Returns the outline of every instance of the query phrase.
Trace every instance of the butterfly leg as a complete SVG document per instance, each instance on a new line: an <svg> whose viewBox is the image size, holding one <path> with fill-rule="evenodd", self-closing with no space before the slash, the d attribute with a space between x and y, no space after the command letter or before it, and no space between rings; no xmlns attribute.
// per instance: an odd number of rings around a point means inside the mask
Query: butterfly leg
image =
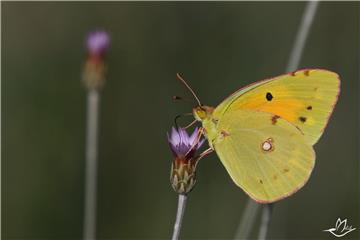
<svg viewBox="0 0 360 240"><path fill-rule="evenodd" d="M203 152L199 155L199 160L204 157L208 155L214 151L212 148L209 148Z"/></svg>
<svg viewBox="0 0 360 240"><path fill-rule="evenodd" d="M189 150L189 151L193 151L198 145L200 141L202 136L204 135L205 129L201 127L202 128L199 128L197 135L197 137L192 146ZM208 148L208 149L204 151L198 156L197 161L214 151L213 148L209 147L211 148Z"/></svg>
<svg viewBox="0 0 360 240"><path fill-rule="evenodd" d="M214 151L212 148L208 148L208 149L204 151L197 157L195 162L195 166L197 166L197 165L199 161L199 160L208 155Z"/></svg>
<svg viewBox="0 0 360 240"><path fill-rule="evenodd" d="M187 129L197 122L197 120L192 121L191 123L184 127L186 129Z"/></svg>

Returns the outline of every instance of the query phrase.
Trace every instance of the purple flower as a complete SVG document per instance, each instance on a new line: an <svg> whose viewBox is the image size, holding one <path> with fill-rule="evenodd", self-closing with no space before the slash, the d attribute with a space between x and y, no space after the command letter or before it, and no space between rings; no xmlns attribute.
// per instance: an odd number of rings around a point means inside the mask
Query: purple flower
<svg viewBox="0 0 360 240"><path fill-rule="evenodd" d="M170 181L173 188L177 193L182 194L186 194L190 192L194 187L196 183L196 171L197 165L200 159L212 152L213 150L210 148L201 153L197 155L196 152L202 145L206 139L202 139L203 129L195 128L194 132L190 136L185 129L181 128L178 129L172 128L170 136L168 133L168 141L169 145L174 157L172 162L170 176Z"/></svg>
<svg viewBox="0 0 360 240"><path fill-rule="evenodd" d="M198 128L195 129L193 133L189 136L186 130L180 127L177 131L173 126L170 137L168 133L168 140L170 148L174 156L174 157L178 157L187 159L188 160L194 157L196 150L197 150L201 147L204 142L204 139L198 141L198 136L199 132Z"/></svg>
<svg viewBox="0 0 360 240"><path fill-rule="evenodd" d="M169 145L174 157L172 164L170 176L170 181L173 188L177 193L182 194L186 194L191 191L194 187L196 183L196 169L198 161L204 156L202 155L195 155L197 150L201 147L205 140L203 138L201 141L201 132L197 127L191 135L188 135L187 131L183 128L175 129L173 126L170 136L168 133L168 141Z"/></svg>
<svg viewBox="0 0 360 240"><path fill-rule="evenodd" d="M95 31L89 33L86 40L86 45L88 50L91 56L92 55L101 56L105 54L109 47L110 43L110 38L107 32L105 31Z"/></svg>

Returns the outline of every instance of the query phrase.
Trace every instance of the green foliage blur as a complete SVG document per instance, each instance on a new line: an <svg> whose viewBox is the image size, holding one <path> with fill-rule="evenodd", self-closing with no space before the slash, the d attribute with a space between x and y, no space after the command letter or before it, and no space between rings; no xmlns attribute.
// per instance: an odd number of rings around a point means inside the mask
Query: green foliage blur
<svg viewBox="0 0 360 240"><path fill-rule="evenodd" d="M172 95L190 96L174 77L180 71L205 104L216 106L225 97L239 88L254 81L283 74L304 8L305 2L227 2L185 2L181 3L159 2L26 2L2 2L2 194L2 239L82 239L84 181L86 92L80 81L82 69L86 59L85 35L95 29L106 29L111 34L111 46L107 60L108 71L107 80L102 91L99 144L98 225L97 231L99 239L170 239L177 205L177 197L169 182L170 167L172 158L166 139L166 133L172 126L175 115L192 111L193 103L172 101ZM322 230L333 227L338 217L347 218L350 225L359 229L349 234L346 239L358 239L360 230L359 185L359 2L321 2L299 67L323 68L338 72L342 79L342 92L337 106L324 135L315 147L317 154L316 167L310 180L303 189L289 198L276 203L269 232L270 239L331 239L330 235ZM215 154L202 160L198 168L197 185L189 197L182 232L182 239L232 239L247 201L245 193L234 184ZM257 236L258 219L252 233L253 237ZM192 119L182 118L182 124L188 124Z"/></svg>

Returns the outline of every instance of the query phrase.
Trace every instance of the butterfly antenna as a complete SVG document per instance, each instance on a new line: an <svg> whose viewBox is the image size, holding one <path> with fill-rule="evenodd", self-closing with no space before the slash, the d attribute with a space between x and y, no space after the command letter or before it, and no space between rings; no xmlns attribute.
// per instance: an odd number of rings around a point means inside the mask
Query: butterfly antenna
<svg viewBox="0 0 360 240"><path fill-rule="evenodd" d="M192 94L196 100L199 106L201 106L202 105L199 99L195 93L192 89L182 77L181 77L179 73L175 74L177 75L178 80L180 80Z"/></svg>
<svg viewBox="0 0 360 240"><path fill-rule="evenodd" d="M175 95L171 98L175 101L182 100L182 101L193 102L193 100L192 99L184 98L180 96Z"/></svg>
<svg viewBox="0 0 360 240"><path fill-rule="evenodd" d="M179 96L175 96L177 95L173 96L173 100L183 100L183 98Z"/></svg>

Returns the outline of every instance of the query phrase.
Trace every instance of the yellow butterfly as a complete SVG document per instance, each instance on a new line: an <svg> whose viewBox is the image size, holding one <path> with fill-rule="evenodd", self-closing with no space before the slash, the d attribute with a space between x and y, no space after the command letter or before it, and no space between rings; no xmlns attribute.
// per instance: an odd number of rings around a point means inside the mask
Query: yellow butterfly
<svg viewBox="0 0 360 240"><path fill-rule="evenodd" d="M192 90L180 76L177 77L189 88L200 105L192 110L196 120L201 122L205 135L212 150L215 150L221 161L235 184L244 190L251 198L260 203L271 203L290 196L304 186L311 174L315 163L315 153L313 147L322 134L337 101L340 91L340 80L337 74L330 71L318 69L304 69L277 77L257 82L235 92L215 108L202 105Z"/></svg>

